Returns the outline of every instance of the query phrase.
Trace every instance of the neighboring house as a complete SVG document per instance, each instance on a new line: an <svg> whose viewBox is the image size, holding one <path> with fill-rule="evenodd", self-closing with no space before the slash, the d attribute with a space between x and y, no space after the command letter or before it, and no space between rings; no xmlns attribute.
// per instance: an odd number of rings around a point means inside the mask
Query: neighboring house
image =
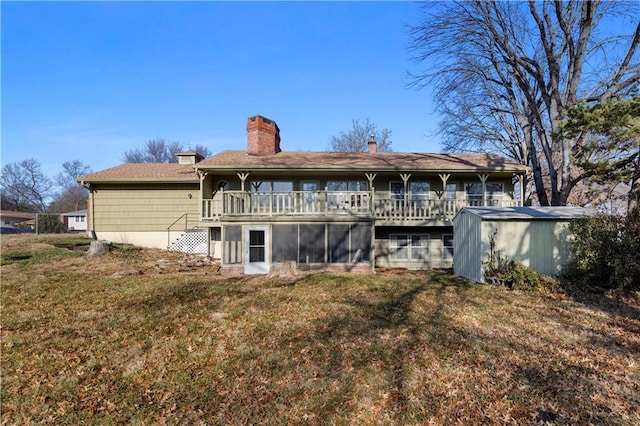
<svg viewBox="0 0 640 426"><path fill-rule="evenodd" d="M275 262L296 262L299 269L347 270L369 271L374 267L399 267L412 268L451 267L453 260L453 217L463 206L517 206L522 204L522 184L527 168L495 155L473 154L379 153L374 140L369 141L369 153L301 152L281 152L279 129L275 122L260 116L253 116L247 122L248 151L226 151L203 160L194 152L179 154L179 164L127 164L91 174L77 179L89 189L89 226L97 238L155 247L168 247L182 230L199 230L185 234L208 254L220 258L224 273L268 273Z"/></svg>
<svg viewBox="0 0 640 426"><path fill-rule="evenodd" d="M66 229L70 232L87 232L87 209L60 214L62 221Z"/></svg>
<svg viewBox="0 0 640 426"><path fill-rule="evenodd" d="M453 220L454 248L454 273L477 282L485 282L484 271L491 252L491 239L494 243L494 253L509 261L518 262L539 273L549 275L555 275L562 272L572 258L571 239L568 229L569 222L577 218L593 215L593 210L580 207L464 207L456 215Z"/></svg>
<svg viewBox="0 0 640 426"><path fill-rule="evenodd" d="M0 210L0 221L2 226L16 227L16 225L22 225L29 221L33 221L37 215L34 213L30 213L13 211L9 210Z"/></svg>

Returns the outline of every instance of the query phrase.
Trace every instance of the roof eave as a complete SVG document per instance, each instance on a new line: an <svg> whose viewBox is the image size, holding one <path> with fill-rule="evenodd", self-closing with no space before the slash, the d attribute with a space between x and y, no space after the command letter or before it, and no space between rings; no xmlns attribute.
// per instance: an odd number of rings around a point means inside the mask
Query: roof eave
<svg viewBox="0 0 640 426"><path fill-rule="evenodd" d="M134 179L130 178L101 178L96 179L83 179L77 181L82 185L86 184L107 183L173 183L177 184L184 183L194 183L198 184L199 182L198 178L190 179L178 180L174 179L158 178L138 178Z"/></svg>
<svg viewBox="0 0 640 426"><path fill-rule="evenodd" d="M398 167L379 167L373 166L369 167L361 166L346 167L340 166L326 166L322 167L306 166L267 166L245 165L201 165L196 167L197 170L208 171L224 170L225 171L248 170L262 170L287 172L296 171L312 171L316 172L335 171L350 171L369 172L373 171L386 172L398 172L396 171L409 172L444 173L484 173L499 172L526 173L528 169L524 166L508 167L479 167L462 169L434 168Z"/></svg>

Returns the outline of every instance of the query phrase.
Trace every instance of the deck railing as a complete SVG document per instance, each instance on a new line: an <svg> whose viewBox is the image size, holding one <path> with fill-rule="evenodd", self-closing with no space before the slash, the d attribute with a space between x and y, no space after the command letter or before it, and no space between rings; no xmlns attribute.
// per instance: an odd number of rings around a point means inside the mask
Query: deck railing
<svg viewBox="0 0 640 426"><path fill-rule="evenodd" d="M476 198L470 198L466 200L440 200L373 198L370 191L310 191L264 192L224 191L219 198L202 200L202 220L216 220L222 217L261 216L341 216L348 215L392 221L405 220L412 221L427 220L451 220L463 206L515 206L520 204L515 200L483 200Z"/></svg>

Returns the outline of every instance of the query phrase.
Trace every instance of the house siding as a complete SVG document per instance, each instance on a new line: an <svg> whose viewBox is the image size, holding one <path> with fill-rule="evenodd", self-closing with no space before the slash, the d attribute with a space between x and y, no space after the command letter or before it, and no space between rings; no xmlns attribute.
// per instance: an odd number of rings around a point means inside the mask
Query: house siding
<svg viewBox="0 0 640 426"><path fill-rule="evenodd" d="M199 186L195 184L178 184L170 186L161 186L156 184L152 186L104 187L92 188L90 202L93 214L91 221L92 229L98 232L111 232L134 231L139 232L164 231L184 214L188 214L192 219L191 227L197 225L199 218Z"/></svg>

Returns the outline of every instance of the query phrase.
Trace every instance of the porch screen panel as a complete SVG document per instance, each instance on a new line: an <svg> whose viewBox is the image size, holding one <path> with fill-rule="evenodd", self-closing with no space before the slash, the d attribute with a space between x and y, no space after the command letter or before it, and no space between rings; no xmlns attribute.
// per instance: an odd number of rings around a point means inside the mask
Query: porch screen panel
<svg viewBox="0 0 640 426"><path fill-rule="evenodd" d="M279 262L280 261L296 261L298 258L298 225L274 225L272 228L272 251L273 261Z"/></svg>
<svg viewBox="0 0 640 426"><path fill-rule="evenodd" d="M325 225L311 224L309 225L299 225L299 263L325 263Z"/></svg>
<svg viewBox="0 0 640 426"><path fill-rule="evenodd" d="M242 249L241 236L242 238L241 226L226 226L224 229L224 235L223 260L225 264L234 264L241 263L242 255Z"/></svg>
<svg viewBox="0 0 640 426"><path fill-rule="evenodd" d="M358 262L370 262L371 240L371 225L367 224L358 224L352 225L351 232L351 247L349 259L351 263Z"/></svg>
<svg viewBox="0 0 640 426"><path fill-rule="evenodd" d="M328 224L329 263L349 263L350 231L350 226L348 225Z"/></svg>

